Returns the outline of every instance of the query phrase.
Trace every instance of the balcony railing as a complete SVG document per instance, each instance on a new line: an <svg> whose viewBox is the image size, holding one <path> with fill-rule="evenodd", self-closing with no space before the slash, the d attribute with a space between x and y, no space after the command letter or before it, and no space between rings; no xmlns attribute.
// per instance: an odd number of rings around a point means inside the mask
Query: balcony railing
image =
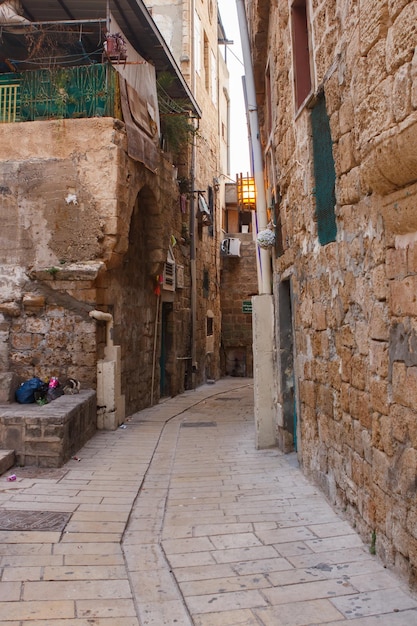
<svg viewBox="0 0 417 626"><path fill-rule="evenodd" d="M19 90L19 83L14 82L7 84L0 84L0 121L5 122L14 122L19 119L20 113Z"/></svg>
<svg viewBox="0 0 417 626"><path fill-rule="evenodd" d="M57 68L28 71L18 74L0 74L0 122L4 123L54 119L81 118L103 116L119 117L119 100L117 73L109 64L100 64L96 64L66 68Z"/></svg>

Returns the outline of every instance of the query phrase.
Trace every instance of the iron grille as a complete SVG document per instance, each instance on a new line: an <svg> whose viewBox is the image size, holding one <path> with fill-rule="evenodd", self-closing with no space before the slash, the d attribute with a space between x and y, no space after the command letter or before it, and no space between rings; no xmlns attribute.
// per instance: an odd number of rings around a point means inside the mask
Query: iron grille
<svg viewBox="0 0 417 626"><path fill-rule="evenodd" d="M19 121L20 105L20 87L19 83L13 83L11 84L0 84L0 122L5 123L10 123Z"/></svg>

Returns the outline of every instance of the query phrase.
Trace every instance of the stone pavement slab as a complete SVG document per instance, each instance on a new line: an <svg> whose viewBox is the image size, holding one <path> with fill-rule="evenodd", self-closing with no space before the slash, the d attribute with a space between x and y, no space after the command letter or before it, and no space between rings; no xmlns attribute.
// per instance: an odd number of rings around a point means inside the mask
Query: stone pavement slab
<svg viewBox="0 0 417 626"><path fill-rule="evenodd" d="M54 471L16 467L17 480L11 483L1 475L0 512L21 512L24 520L39 511L67 513L69 518L63 530L0 530L0 626L256 626L417 626L417 599L398 578L382 566L340 512L334 511L319 490L299 471L296 454L284 455L277 450L255 450L252 380L232 378L218 381L130 416L120 430L98 433L64 467Z"/></svg>

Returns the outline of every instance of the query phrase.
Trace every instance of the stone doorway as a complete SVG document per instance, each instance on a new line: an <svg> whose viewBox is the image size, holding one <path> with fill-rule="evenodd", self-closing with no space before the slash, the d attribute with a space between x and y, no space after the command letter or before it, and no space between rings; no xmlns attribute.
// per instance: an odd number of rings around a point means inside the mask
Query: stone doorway
<svg viewBox="0 0 417 626"><path fill-rule="evenodd" d="M297 450L297 418L295 388L294 355L293 314L291 286L290 280L285 280L280 282L278 299L279 319L278 337L279 345L278 355L279 363L279 401L281 405L282 415L282 421L280 426L278 426L278 433L279 447L285 452L289 452L293 450Z"/></svg>
<svg viewBox="0 0 417 626"><path fill-rule="evenodd" d="M171 378L173 345L174 338L173 335L173 317L174 313L173 308L173 303L169 302L162 302L161 321L161 342L160 365L160 397L168 397L172 395L172 382Z"/></svg>

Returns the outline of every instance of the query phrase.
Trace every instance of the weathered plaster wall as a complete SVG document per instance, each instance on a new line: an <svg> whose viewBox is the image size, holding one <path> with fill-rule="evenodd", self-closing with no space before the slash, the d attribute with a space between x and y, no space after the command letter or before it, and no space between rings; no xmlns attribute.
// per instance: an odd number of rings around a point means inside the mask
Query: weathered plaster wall
<svg viewBox="0 0 417 626"><path fill-rule="evenodd" d="M123 240L127 239L117 221L119 206L117 198L119 144L123 141L123 134L110 118L87 120L66 120L2 125L0 149L2 205L0 209L2 225L0 255L1 285L2 371L13 370L24 378L37 374L43 377L54 375L78 377L87 385L95 384L96 341L94 324L88 316L88 310L94 308L97 297L95 283L97 275L123 251Z"/></svg>
<svg viewBox="0 0 417 626"><path fill-rule="evenodd" d="M110 118L97 119L46 121L2 125L1 133L0 158L2 166L2 190L5 230L2 234L7 248L2 247L2 263L22 263L27 266L46 267L63 263L91 260L100 257L110 262L111 255L125 244L128 225L119 234L114 218L116 214L119 170L118 165L119 145L123 135Z"/></svg>
<svg viewBox="0 0 417 626"><path fill-rule="evenodd" d="M264 40L263 53L271 72L271 101L274 114L272 135L267 137L263 127L263 142L273 139L269 155L282 198L280 206L284 252L273 264L277 277L291 277L293 293L296 366L300 433L299 456L305 469L335 502L340 503L368 541L375 530L377 553L415 583L417 571L416 498L417 445L416 345L417 311L415 301L417 268L416 177L417 102L416 91L417 1L362 0L358 2L314 0L307 2L311 23L313 92L323 88L331 127L336 174L337 241L322 247L317 240L310 117L309 107L296 111L294 100L290 16L290 1L280 0L270 9L269 22L262 17L269 2L249 2L251 12L262 15L252 22L265 25L268 30L253 34L253 42ZM260 108L265 112L265 65L257 74Z"/></svg>
<svg viewBox="0 0 417 626"><path fill-rule="evenodd" d="M149 404L153 362L155 386L154 400L159 397L159 367L160 333L154 340L157 307L156 276L162 273L172 235L180 240L183 217L180 210L178 186L172 175L172 164L161 155L158 173L154 174L128 157L124 124L110 118L45 121L17 124L2 124L0 131L0 160L1 192L0 220L2 224L0 255L0 372L14 371L24 379L36 375L45 378L54 375L64 378L70 376L80 379L83 386L95 386L97 360L103 357L106 324L93 321L88 314L94 307L112 313L114 320L114 341L122 349L122 393L126 394L126 414ZM175 343L171 357L189 352L189 346L182 346L182 324L189 319L189 290L176 296ZM173 380L171 392L175 394L184 387L184 375ZM178 262L185 263L190 250L175 251Z"/></svg>

